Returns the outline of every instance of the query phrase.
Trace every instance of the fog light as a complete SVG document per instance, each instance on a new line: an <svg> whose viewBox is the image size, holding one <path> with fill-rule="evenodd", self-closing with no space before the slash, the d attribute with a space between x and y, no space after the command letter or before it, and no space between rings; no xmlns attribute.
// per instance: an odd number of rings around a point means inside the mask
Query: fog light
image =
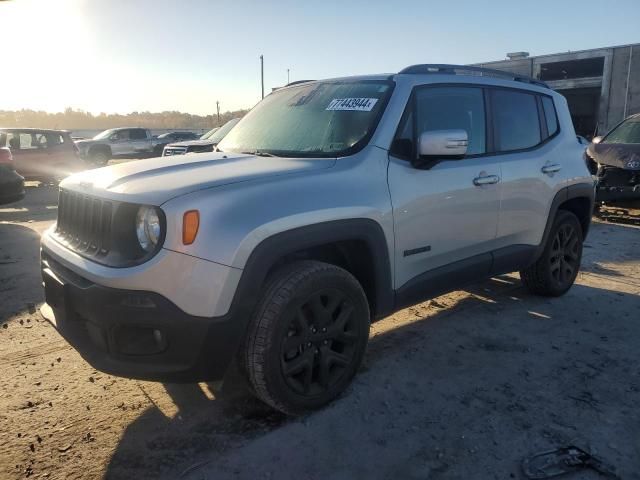
<svg viewBox="0 0 640 480"><path fill-rule="evenodd" d="M121 326L115 330L115 338L118 352L127 355L152 355L161 353L166 349L168 344L164 335L161 330L137 326Z"/></svg>

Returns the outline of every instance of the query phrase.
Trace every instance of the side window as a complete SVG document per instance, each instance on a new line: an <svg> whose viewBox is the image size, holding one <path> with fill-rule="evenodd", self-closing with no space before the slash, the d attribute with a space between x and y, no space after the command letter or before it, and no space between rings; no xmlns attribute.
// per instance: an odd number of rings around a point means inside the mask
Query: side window
<svg viewBox="0 0 640 480"><path fill-rule="evenodd" d="M38 139L37 134L27 133L19 133L19 141L18 145L20 150L26 150L35 149L39 148L39 143Z"/></svg>
<svg viewBox="0 0 640 480"><path fill-rule="evenodd" d="M548 136L550 137L557 133L558 129L558 121L556 111L554 105L553 99L550 97L542 95L541 97L547 128Z"/></svg>
<svg viewBox="0 0 640 480"><path fill-rule="evenodd" d="M7 135L6 146L10 147L13 151L21 149L20 148L20 134L15 132L9 132ZM30 136L29 138L29 143L30 141Z"/></svg>
<svg viewBox="0 0 640 480"><path fill-rule="evenodd" d="M416 140L415 136L427 131L458 129L465 129L469 139L467 155L481 154L486 153L486 133L485 114L483 89L474 87L454 87L423 87L417 89L398 130L392 148L392 153L402 157L409 157L415 153Z"/></svg>
<svg viewBox="0 0 640 480"><path fill-rule="evenodd" d="M130 130L129 131L129 136L131 140L139 140L146 139L146 134L145 130L141 129L132 129Z"/></svg>
<svg viewBox="0 0 640 480"><path fill-rule="evenodd" d="M495 147L498 152L504 152L529 148L541 143L541 135L536 98L534 94L509 90L496 89L491 91L495 141Z"/></svg>
<svg viewBox="0 0 640 480"><path fill-rule="evenodd" d="M416 135L426 131L457 129L467 130L468 140L468 155L486 153L486 133L483 89L471 87L429 87L420 89L416 93L415 111Z"/></svg>
<svg viewBox="0 0 640 480"><path fill-rule="evenodd" d="M127 130L119 130L115 132L110 136L110 140L117 141L124 141L129 139L129 131Z"/></svg>
<svg viewBox="0 0 640 480"><path fill-rule="evenodd" d="M57 133L47 133L46 136L47 146L50 148L57 146L58 146L64 143L64 139L62 135Z"/></svg>

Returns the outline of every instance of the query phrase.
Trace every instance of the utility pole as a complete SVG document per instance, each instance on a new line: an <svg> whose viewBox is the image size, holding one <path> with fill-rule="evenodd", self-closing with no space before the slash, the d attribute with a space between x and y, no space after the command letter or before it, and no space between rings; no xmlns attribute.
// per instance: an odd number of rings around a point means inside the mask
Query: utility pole
<svg viewBox="0 0 640 480"><path fill-rule="evenodd" d="M217 115L217 126L220 126L220 112L219 101L216 101Z"/></svg>
<svg viewBox="0 0 640 480"><path fill-rule="evenodd" d="M261 91L262 99L264 99L264 66L263 55L260 55L261 71Z"/></svg>
<svg viewBox="0 0 640 480"><path fill-rule="evenodd" d="M290 82L290 70L288 67L287 72L287 86Z"/></svg>

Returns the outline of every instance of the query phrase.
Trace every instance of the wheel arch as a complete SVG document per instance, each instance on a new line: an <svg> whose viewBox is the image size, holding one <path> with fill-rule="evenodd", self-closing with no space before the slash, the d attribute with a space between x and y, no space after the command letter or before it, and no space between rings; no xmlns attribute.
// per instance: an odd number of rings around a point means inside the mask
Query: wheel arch
<svg viewBox="0 0 640 480"><path fill-rule="evenodd" d="M232 309L238 304L246 304L248 298L255 304L260 296L262 288L270 275L281 266L296 260L309 259L322 261L339 266L350 272L361 284L367 295L373 318L382 318L393 310L393 293L391 267L387 242L382 228L375 220L359 218L323 222L296 228L277 233L261 241L250 253L232 302Z"/></svg>
<svg viewBox="0 0 640 480"><path fill-rule="evenodd" d="M569 211L576 215L581 225L583 232L583 238L586 238L590 226L595 196L595 191L593 183L580 183L565 187L558 192L553 198L542 239L535 256L536 260L542 253L546 244L549 234L558 210L564 210Z"/></svg>
<svg viewBox="0 0 640 480"><path fill-rule="evenodd" d="M107 154L110 157L112 157L112 151L109 145L103 144L97 144L99 145L94 145L89 148L88 155L90 156L95 153L103 152Z"/></svg>

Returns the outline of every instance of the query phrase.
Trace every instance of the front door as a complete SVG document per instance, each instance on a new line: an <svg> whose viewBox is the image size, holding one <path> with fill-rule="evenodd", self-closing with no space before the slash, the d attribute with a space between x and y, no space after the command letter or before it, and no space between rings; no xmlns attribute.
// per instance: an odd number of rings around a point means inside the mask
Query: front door
<svg viewBox="0 0 640 480"><path fill-rule="evenodd" d="M416 87L403 118L394 145L404 145L403 152L397 152L391 148L388 178L393 208L395 232L395 255L396 269L395 288L399 289L423 273L473 257L482 259L482 269L490 270L490 252L493 248L497 230L500 195L500 182L501 174L499 157L485 155L487 148L485 93L482 88L470 86L436 86ZM413 167L408 156L416 155L417 136L423 131L462 129L467 131L469 142L466 158L440 161L427 170Z"/></svg>

